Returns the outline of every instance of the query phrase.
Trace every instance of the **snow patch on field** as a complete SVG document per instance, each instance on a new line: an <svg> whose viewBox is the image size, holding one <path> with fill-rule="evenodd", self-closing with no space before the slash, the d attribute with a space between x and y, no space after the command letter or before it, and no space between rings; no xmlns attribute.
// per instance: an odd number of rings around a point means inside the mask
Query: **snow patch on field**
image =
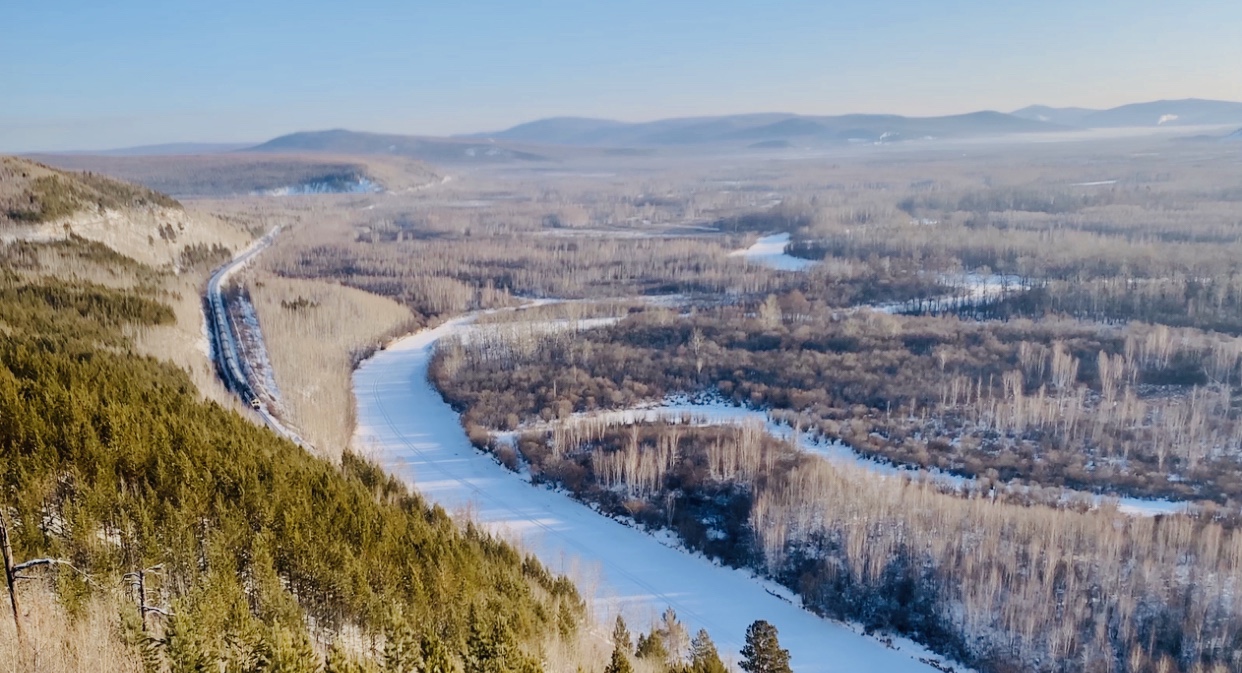
<svg viewBox="0 0 1242 673"><path fill-rule="evenodd" d="M941 275L938 282L953 289L950 293L936 297L865 305L861 308L884 313L894 314L916 311L923 307L932 310L949 310L983 305L1026 290L1030 287L1029 281L1019 276L992 274L965 273Z"/></svg>
<svg viewBox="0 0 1242 673"><path fill-rule="evenodd" d="M351 181L331 180L313 181L258 191L256 195L273 196L287 196L329 194L364 194L381 192L382 188L376 182L364 177L360 177Z"/></svg>
<svg viewBox="0 0 1242 673"><path fill-rule="evenodd" d="M784 271L803 271L815 265L815 261L795 257L786 253L786 249L790 241L790 234L782 233L762 237L754 244L748 248L731 252L730 256L741 257L749 262Z"/></svg>
<svg viewBox="0 0 1242 673"><path fill-rule="evenodd" d="M667 605L673 607L690 629L707 628L724 656L735 655L742 646L745 629L755 619L767 619L779 628L782 644L792 652L794 668L802 673L857 672L927 673L937 669L916 659L935 659L921 647L897 641L891 646L856 632L854 627L815 616L797 606L745 572L729 569L666 545L650 535L599 514L561 493L535 486L471 446L454 411L428 382L428 368L437 340L458 333L473 317L466 316L400 340L361 365L353 378L359 413L354 445L372 452L385 468L415 486L429 500L452 512L468 512L483 527L511 538L557 572L569 574L604 613L621 612L635 629L645 629Z"/></svg>

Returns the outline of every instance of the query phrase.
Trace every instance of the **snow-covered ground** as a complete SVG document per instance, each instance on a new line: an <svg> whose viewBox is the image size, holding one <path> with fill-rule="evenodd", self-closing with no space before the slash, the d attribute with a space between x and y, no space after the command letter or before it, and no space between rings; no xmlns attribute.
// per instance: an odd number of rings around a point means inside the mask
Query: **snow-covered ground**
<svg viewBox="0 0 1242 673"><path fill-rule="evenodd" d="M285 412L279 388L275 379L275 374L266 351L265 342L258 317L254 307L247 297L243 294L236 297L234 301L237 319L234 324L236 328L238 345L241 351L243 367L253 390L270 410L283 416Z"/></svg>
<svg viewBox="0 0 1242 673"><path fill-rule="evenodd" d="M975 306L1000 299L1009 294L1014 294L1027 289L1029 281L1015 275L980 274L973 273L944 274L939 277L940 283L953 289L950 293L936 297L867 305L861 308L892 314L915 310L921 307L929 307L933 310L947 310L964 307Z"/></svg>
<svg viewBox="0 0 1242 673"><path fill-rule="evenodd" d="M271 244L280 231L279 225L262 237L254 241L227 263L214 271L207 284L207 298L215 315L223 318L208 327L216 334L217 346L224 352L216 353L213 348L213 358L224 360L223 366L231 372L230 377L247 382L254 389L255 383L245 374L250 368L245 360L246 350L237 341L237 328L228 317L229 313L224 297L224 288L235 274L243 269ZM268 426L275 432L308 449L312 449L297 432L287 425L269 408L270 400L260 398L260 407L256 411ZM260 333L255 346L263 360L267 362L265 346Z"/></svg>
<svg viewBox="0 0 1242 673"><path fill-rule="evenodd" d="M794 669L804 673L930 672L936 670L918 658L937 658L913 643L894 638L896 649L858 633L850 626L820 618L796 606L787 592L743 572L717 566L707 559L680 551L641 531L601 515L561 493L532 485L522 476L511 472L471 446L456 415L427 380L428 368L437 339L460 332L472 321L469 315L401 339L363 364L353 376L358 418L355 443L393 473L407 480L431 501L451 512L465 512L487 528L512 538L554 570L574 576L585 595L595 598L600 613L622 612L634 628L644 630L667 605L692 629L707 628L725 656L737 656L747 626L755 619L766 619L778 627L782 644L791 651Z"/></svg>
<svg viewBox="0 0 1242 673"><path fill-rule="evenodd" d="M790 241L790 234L782 233L762 237L754 244L748 248L731 252L730 256L742 257L750 262L780 270L791 271L801 271L815 265L814 261L788 255L785 251Z"/></svg>
<svg viewBox="0 0 1242 673"><path fill-rule="evenodd" d="M377 193L383 190L376 182L364 177L360 177L351 181L328 180L308 182L258 191L255 195L272 196L288 196L326 194L356 194Z"/></svg>

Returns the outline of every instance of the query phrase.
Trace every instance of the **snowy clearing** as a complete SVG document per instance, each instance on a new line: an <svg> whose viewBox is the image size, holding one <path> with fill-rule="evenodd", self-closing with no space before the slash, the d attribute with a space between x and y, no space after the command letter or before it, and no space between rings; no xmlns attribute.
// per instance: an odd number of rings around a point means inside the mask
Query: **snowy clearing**
<svg viewBox="0 0 1242 673"><path fill-rule="evenodd" d="M731 252L730 256L741 257L752 263L758 264L779 270L792 271L801 271L815 265L814 261L788 255L785 251L790 241L790 234L782 233L762 237L754 244L748 248Z"/></svg>
<svg viewBox="0 0 1242 673"><path fill-rule="evenodd" d="M936 297L865 305L851 310L857 310L862 308L883 313L895 314L919 310L924 308L937 311L948 310L977 306L1030 289L1030 281L1015 275L982 274L971 272L958 274L942 274L939 278L940 284L953 288L950 293Z"/></svg>
<svg viewBox="0 0 1242 673"><path fill-rule="evenodd" d="M644 630L667 605L673 607L690 629L707 628L725 656L737 657L746 627L755 619L767 619L778 627L782 644L790 650L795 670L808 673L931 672L937 669L917 659L939 659L914 643L894 638L895 649L854 631L850 626L817 617L791 603L785 592L742 571L719 567L708 560L667 546L655 537L608 518L558 492L532 485L471 446L455 413L428 381L428 366L438 339L461 332L473 317L466 316L399 340L364 363L354 375L358 422L353 444L370 452L388 470L415 486L426 498L452 512L467 512L483 526L513 539L554 570L570 575L605 614L621 611L634 628Z"/></svg>

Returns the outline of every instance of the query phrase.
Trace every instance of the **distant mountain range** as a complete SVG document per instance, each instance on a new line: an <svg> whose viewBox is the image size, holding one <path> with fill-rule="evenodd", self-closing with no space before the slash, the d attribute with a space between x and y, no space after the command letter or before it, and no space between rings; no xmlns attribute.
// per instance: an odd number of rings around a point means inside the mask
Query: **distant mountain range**
<svg viewBox="0 0 1242 673"><path fill-rule="evenodd" d="M516 161L546 161L548 157L508 145L502 146L485 141L370 133L337 129L325 131L300 132L278 137L256 146L245 148L244 152L283 153L315 152L342 155L390 155L408 157L430 162L483 162L490 163Z"/></svg>
<svg viewBox="0 0 1242 673"><path fill-rule="evenodd" d="M562 145L594 147L674 146L726 144L764 148L853 143L879 143L931 138L957 138L1102 128L1242 124L1242 103L1193 99L1132 104L1104 110L1031 106L1008 114L990 111L940 117L907 117L895 115L854 114L835 116L810 116L776 113L657 120L651 122L629 123L612 120L571 117L543 119L496 132L473 134L466 138L521 142L538 145Z"/></svg>
<svg viewBox="0 0 1242 673"><path fill-rule="evenodd" d="M1034 105L1009 113L985 111L949 116L921 117L875 114L812 116L783 113L767 113L671 119L634 123L603 119L564 117L542 119L499 131L446 138L335 130L300 132L282 136L255 146L178 143L90 153L100 155L141 156L180 154L205 154L230 151L285 154L316 153L345 156L394 155L435 163L458 164L483 164L550 161L580 154L615 155L652 152L665 148L741 149L764 150L986 137L1124 127L1181 127L1219 125L1242 125L1242 102L1188 99L1137 103L1104 110ZM1202 140L1219 139L1223 136L1203 136Z"/></svg>
<svg viewBox="0 0 1242 673"><path fill-rule="evenodd" d="M1166 100L1131 104L1104 110L1080 108L1055 108L1037 105L1014 111L1013 115L1025 119L1082 128L1152 127L1173 126L1197 126L1242 124L1242 103L1235 102L1197 99Z"/></svg>
<svg viewBox="0 0 1242 673"><path fill-rule="evenodd" d="M513 141L543 145L563 145L597 147L646 147L724 144L739 146L777 147L782 140L794 145L812 145L891 142L915 139L999 135L1066 130L1062 125L991 111L959 115L921 118L892 115L855 114L836 116L808 116L784 113L770 113L709 117L669 119L638 123L628 123L611 120L567 117L538 120L501 131L463 136L477 140Z"/></svg>

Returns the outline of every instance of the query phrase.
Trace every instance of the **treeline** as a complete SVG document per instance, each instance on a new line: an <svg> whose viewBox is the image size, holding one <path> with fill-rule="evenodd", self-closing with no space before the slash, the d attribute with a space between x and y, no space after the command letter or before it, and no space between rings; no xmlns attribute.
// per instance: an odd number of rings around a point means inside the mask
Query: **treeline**
<svg viewBox="0 0 1242 673"><path fill-rule="evenodd" d="M864 311L846 315L807 300L801 293L791 293L759 303L702 310L681 319L659 308L635 314L615 326L573 334L514 334L509 338L444 342L433 364L432 378L444 395L463 412L467 427L514 429L533 419L563 419L574 413L630 407L677 393L712 393L753 408L776 410L807 432L843 442L863 455L923 468L934 468L1000 483L1074 488L1130 495L1204 499L1228 505L1242 499L1238 461L1242 451L1242 426L1234 413L1230 390L1241 384L1242 340L1209 333L1136 324L1119 331L1061 321L984 323L944 318L895 316Z"/></svg>
<svg viewBox="0 0 1242 673"><path fill-rule="evenodd" d="M172 318L166 307L129 291L49 281L33 283L7 277L0 292L0 508L9 526L16 559L56 558L76 568L22 582L52 582L65 603L120 587L126 574L158 566L148 577L147 603L168 617L150 613L151 630L128 637L153 670L321 671L323 647L335 643L328 671L354 670L349 661L403 658L410 670L424 660L436 670L537 670L544 644L573 636L583 618L583 604L572 583L470 525L463 529L370 463L346 453L340 466L316 459L228 410L202 400L185 374L171 365L131 353L122 335L125 325L153 325Z"/></svg>
<svg viewBox="0 0 1242 673"><path fill-rule="evenodd" d="M1028 293L1011 297L984 308L979 312L982 317L997 319L1062 315L1082 320L1110 323L1123 323L1134 320L1178 327L1189 327L1242 336L1242 277L1231 271L1227 274L1201 277L1189 277L1179 274L1163 278L1135 278L1124 276L1107 279L1075 282L1055 281Z"/></svg>
<svg viewBox="0 0 1242 673"><path fill-rule="evenodd" d="M906 635L984 671L1125 672L1227 671L1242 665L1242 606L1236 593L1224 589L1242 580L1242 536L1204 518L1181 516L1162 518L1130 517L1108 508L1081 512L1000 503L980 491L968 499L939 492L934 483L882 478L798 452L790 443L772 438L761 426L696 427L675 422L632 425L569 422L519 436L517 447L535 479L553 482L607 512L676 532L689 546L731 564L756 568L798 592L806 604L827 615L862 623L868 630Z"/></svg>
<svg viewBox="0 0 1242 673"><path fill-rule="evenodd" d="M515 295L530 297L605 297L684 293L764 293L787 282L770 270L751 266L727 255L730 250L719 242L661 238L617 240L593 238L568 239L522 236L458 236L375 245L368 242L337 243L277 251L269 263L278 272L289 277L334 278L360 289L396 299L424 316L451 314L477 309L516 304Z"/></svg>

